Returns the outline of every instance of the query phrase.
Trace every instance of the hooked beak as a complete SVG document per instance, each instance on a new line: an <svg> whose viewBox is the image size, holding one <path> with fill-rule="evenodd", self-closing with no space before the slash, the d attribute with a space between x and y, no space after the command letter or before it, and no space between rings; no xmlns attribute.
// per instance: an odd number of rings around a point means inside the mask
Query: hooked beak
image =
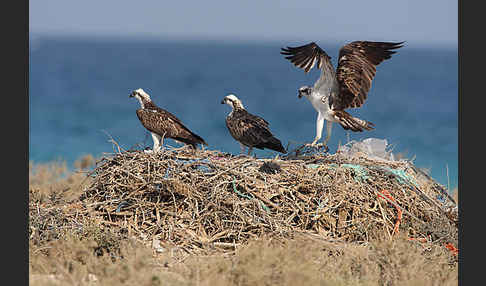
<svg viewBox="0 0 486 286"><path fill-rule="evenodd" d="M225 104L225 100L224 98L221 102L221 104Z"/></svg>
<svg viewBox="0 0 486 286"><path fill-rule="evenodd" d="M133 93L130 93L129 95L129 99L131 97L134 97Z"/></svg>
<svg viewBox="0 0 486 286"><path fill-rule="evenodd" d="M299 100L303 95L301 91L299 89L298 96Z"/></svg>

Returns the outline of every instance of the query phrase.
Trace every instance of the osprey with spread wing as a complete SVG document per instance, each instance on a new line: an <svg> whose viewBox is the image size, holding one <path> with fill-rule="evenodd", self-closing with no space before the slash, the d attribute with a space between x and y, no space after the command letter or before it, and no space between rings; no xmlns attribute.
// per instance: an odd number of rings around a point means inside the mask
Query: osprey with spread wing
<svg viewBox="0 0 486 286"><path fill-rule="evenodd" d="M327 133L323 144L326 145L330 138L333 122L337 122L346 130L357 132L374 129L374 124L368 121L351 116L345 109L350 108L356 108L362 106L366 99L376 72L376 66L396 53L395 49L402 47L403 42L395 43L387 42L355 41L343 46L339 52L338 64L335 70L326 52L313 42L302 46L282 48L281 53L296 66L302 69L307 73L317 64L317 68L321 69L320 77L315 83L313 87L305 86L299 88L298 98L306 97L318 113L316 124L316 137L310 146L315 146L322 135L324 120L327 120Z"/></svg>

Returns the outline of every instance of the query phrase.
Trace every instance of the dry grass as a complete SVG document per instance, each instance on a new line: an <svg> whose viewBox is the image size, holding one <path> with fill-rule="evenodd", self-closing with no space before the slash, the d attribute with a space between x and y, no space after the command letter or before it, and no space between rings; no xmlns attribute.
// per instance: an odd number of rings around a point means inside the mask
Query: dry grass
<svg viewBox="0 0 486 286"><path fill-rule="evenodd" d="M86 176L88 169L94 167L95 163L92 155L86 155L76 160L74 164L77 169L77 172L69 172L65 161L56 161L45 163L35 164L33 161L29 162L29 192L31 196L30 201L35 200L41 202L39 203L48 202L53 203L60 199L64 202L67 202L71 200L77 200L83 191L83 184L89 184L90 178Z"/></svg>
<svg viewBox="0 0 486 286"><path fill-rule="evenodd" d="M434 245L426 247L416 242L409 242L402 238L391 241L378 239L366 245L357 245L349 243L329 243L302 238L280 243L274 243L264 240L252 241L232 255L191 256L181 262L166 254L153 255L152 250L132 240L122 242L118 258L105 254L99 257L95 251L97 244L91 240L86 241L73 238L67 238L50 243L44 250L30 246L30 277L31 285L457 285L458 265L453 263L449 252L444 248Z"/></svg>
<svg viewBox="0 0 486 286"><path fill-rule="evenodd" d="M158 154L131 152L116 154L95 163L89 155L79 160L76 166L86 171L95 167L93 174L67 172L64 162L30 165L29 232L29 276L31 285L191 285L448 285L457 284L457 257L444 247L446 240L457 246L457 217L445 211L450 203L449 199L429 201L430 197L441 193L441 186L410 167L405 174L417 181L416 190L376 166L391 167L390 163L370 162L363 158L346 161L339 157L316 155L276 160L257 160L245 157L234 157L211 151L188 153L184 148ZM393 234L397 213L397 205L404 209L399 234ZM341 166L362 165L370 178L362 181L358 170ZM387 188L396 203L378 197L376 192ZM409 241L409 236L426 238L425 242ZM398 170L404 166L397 162L393 168Z"/></svg>

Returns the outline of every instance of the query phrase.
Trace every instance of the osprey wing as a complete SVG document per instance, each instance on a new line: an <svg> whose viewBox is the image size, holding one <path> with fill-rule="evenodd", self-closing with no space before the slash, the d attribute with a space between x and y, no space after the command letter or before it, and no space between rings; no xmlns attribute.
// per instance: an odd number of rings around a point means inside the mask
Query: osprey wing
<svg viewBox="0 0 486 286"><path fill-rule="evenodd" d="M193 145L196 143L207 145L203 138L194 133L185 126L176 116L165 110L161 108L157 107L153 107L149 109L138 109L136 113L143 126L150 131L155 133L166 138L172 138L183 142L189 144Z"/></svg>
<svg viewBox="0 0 486 286"><path fill-rule="evenodd" d="M266 142L269 138L273 136L268 127L268 122L262 118L251 114L245 111L240 111L232 113L234 114L226 118L226 124L232 136L238 141L248 146L254 146Z"/></svg>
<svg viewBox="0 0 486 286"><path fill-rule="evenodd" d="M329 61L330 59L326 52L319 47L314 41L310 43L302 46L294 47L281 48L281 54L286 55L285 59L287 59L297 67L303 69L306 73L310 71L317 63L317 68L320 69L322 68L324 63Z"/></svg>
<svg viewBox="0 0 486 286"><path fill-rule="evenodd" d="M266 120L261 117L252 114L247 112L247 119L250 123L250 121L254 122L259 126L263 127L270 132L268 127L269 125L269 124Z"/></svg>
<svg viewBox="0 0 486 286"><path fill-rule="evenodd" d="M342 110L346 108L362 106L365 101L373 79L376 72L376 66L385 60L391 58L392 54L396 53L395 49L402 47L404 42L394 43L388 42L355 41L345 45L340 49L339 54L338 65L336 71L336 77L339 84L339 93L330 95L330 105L336 110Z"/></svg>
<svg viewBox="0 0 486 286"><path fill-rule="evenodd" d="M309 44L297 47L292 47L282 48L281 54L287 55L285 58L290 60L294 65L302 69L307 73L317 64L317 68L322 70L319 78L314 85L314 90L322 92L323 94L327 94L334 84L336 85L334 69L331 62L331 57L315 43L311 42Z"/></svg>

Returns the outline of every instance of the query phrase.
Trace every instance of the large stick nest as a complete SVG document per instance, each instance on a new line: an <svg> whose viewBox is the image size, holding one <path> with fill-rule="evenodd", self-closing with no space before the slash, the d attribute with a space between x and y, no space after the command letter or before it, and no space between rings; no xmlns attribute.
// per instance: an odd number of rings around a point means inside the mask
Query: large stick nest
<svg viewBox="0 0 486 286"><path fill-rule="evenodd" d="M432 242L450 242L457 246L457 205L444 188L408 161L391 161L372 159L365 156L346 157L341 154L328 154L318 153L269 159L258 159L246 156L234 156L215 151L178 148L150 154L139 151L120 152L100 160L91 174L93 180L81 197L85 206L101 218L102 223L123 228L129 232L160 241L164 246L175 247L191 252L207 248L230 249L253 238L266 237L284 239L303 234L335 241L366 242L373 238L396 235L396 228L410 237L426 239Z"/></svg>

